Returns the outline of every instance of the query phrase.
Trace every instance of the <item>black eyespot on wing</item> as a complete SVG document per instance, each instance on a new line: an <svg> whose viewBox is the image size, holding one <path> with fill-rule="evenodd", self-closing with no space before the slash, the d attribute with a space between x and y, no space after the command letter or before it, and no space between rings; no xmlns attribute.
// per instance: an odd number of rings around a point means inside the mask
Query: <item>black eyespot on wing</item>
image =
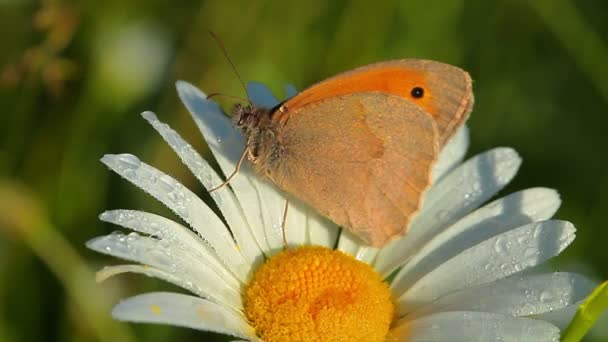
<svg viewBox="0 0 608 342"><path fill-rule="evenodd" d="M420 87L414 87L411 91L411 96L414 98L418 99L423 97L424 95L424 89Z"/></svg>

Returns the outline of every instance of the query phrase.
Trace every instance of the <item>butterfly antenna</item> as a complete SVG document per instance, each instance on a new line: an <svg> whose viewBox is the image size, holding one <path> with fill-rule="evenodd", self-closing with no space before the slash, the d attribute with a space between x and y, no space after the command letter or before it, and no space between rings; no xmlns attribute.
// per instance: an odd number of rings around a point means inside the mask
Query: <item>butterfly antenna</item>
<svg viewBox="0 0 608 342"><path fill-rule="evenodd" d="M221 40L219 38L213 31L209 30L209 33L219 46L225 57L230 64L239 81L245 92L247 96L247 101L251 104L252 104L250 98L247 88L245 84L237 70L235 65L229 56L225 47Z"/></svg>

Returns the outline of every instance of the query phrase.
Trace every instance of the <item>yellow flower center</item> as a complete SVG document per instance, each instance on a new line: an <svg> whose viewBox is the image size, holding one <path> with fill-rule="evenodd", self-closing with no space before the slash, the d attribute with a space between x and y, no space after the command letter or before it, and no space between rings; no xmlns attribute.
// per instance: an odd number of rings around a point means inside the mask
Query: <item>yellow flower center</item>
<svg viewBox="0 0 608 342"><path fill-rule="evenodd" d="M255 274L245 293L245 313L259 337L268 342L273 341L385 341L394 313L394 306L388 286L371 266L355 259L341 252L321 247L306 246L283 251L269 259Z"/></svg>

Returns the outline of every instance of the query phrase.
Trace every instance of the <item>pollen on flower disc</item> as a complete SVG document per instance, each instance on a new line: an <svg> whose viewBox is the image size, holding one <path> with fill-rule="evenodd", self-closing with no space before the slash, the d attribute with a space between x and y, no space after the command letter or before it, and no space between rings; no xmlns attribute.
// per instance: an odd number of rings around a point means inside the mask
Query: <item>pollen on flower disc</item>
<svg viewBox="0 0 608 342"><path fill-rule="evenodd" d="M394 313L394 306L388 286L372 267L341 252L321 247L306 246L283 251L269 259L255 274L245 292L245 314L259 337L266 341L385 341Z"/></svg>

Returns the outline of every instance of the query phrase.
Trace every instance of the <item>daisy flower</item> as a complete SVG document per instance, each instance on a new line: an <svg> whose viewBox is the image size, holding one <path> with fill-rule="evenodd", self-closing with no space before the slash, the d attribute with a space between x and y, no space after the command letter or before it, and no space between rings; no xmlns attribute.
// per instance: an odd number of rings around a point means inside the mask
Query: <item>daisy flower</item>
<svg viewBox="0 0 608 342"><path fill-rule="evenodd" d="M173 325L231 335L240 340L269 341L558 341L561 325L577 304L591 291L593 284L580 274L543 271L539 266L565 249L575 239L575 228L570 222L551 219L561 203L559 195L552 189L532 188L514 193L485 204L513 178L522 160L512 148L495 148L462 162L468 143L468 131L463 127L443 150L433 172L434 184L427 193L421 210L414 220L406 237L394 241L380 250L368 247L346 232L290 197L284 223L286 195L244 166L228 186L211 193L219 215L190 190L168 175L128 154L106 155L101 160L105 165L167 206L190 227L151 213L133 210L111 210L100 214L101 220L129 229L131 234L114 233L88 241L88 248L134 263L106 267L97 273L99 281L128 271L158 278L184 288L192 294L163 292L147 293L124 300L115 306L112 315L119 320ZM231 174L245 146L242 137L219 106L190 84L178 81L178 92L208 144L224 175ZM214 187L224 180L183 138L149 111L141 115L155 128L207 190ZM255 105L274 107L278 102L264 85L253 83L247 87ZM294 89L288 87L288 95L294 95Z"/></svg>

